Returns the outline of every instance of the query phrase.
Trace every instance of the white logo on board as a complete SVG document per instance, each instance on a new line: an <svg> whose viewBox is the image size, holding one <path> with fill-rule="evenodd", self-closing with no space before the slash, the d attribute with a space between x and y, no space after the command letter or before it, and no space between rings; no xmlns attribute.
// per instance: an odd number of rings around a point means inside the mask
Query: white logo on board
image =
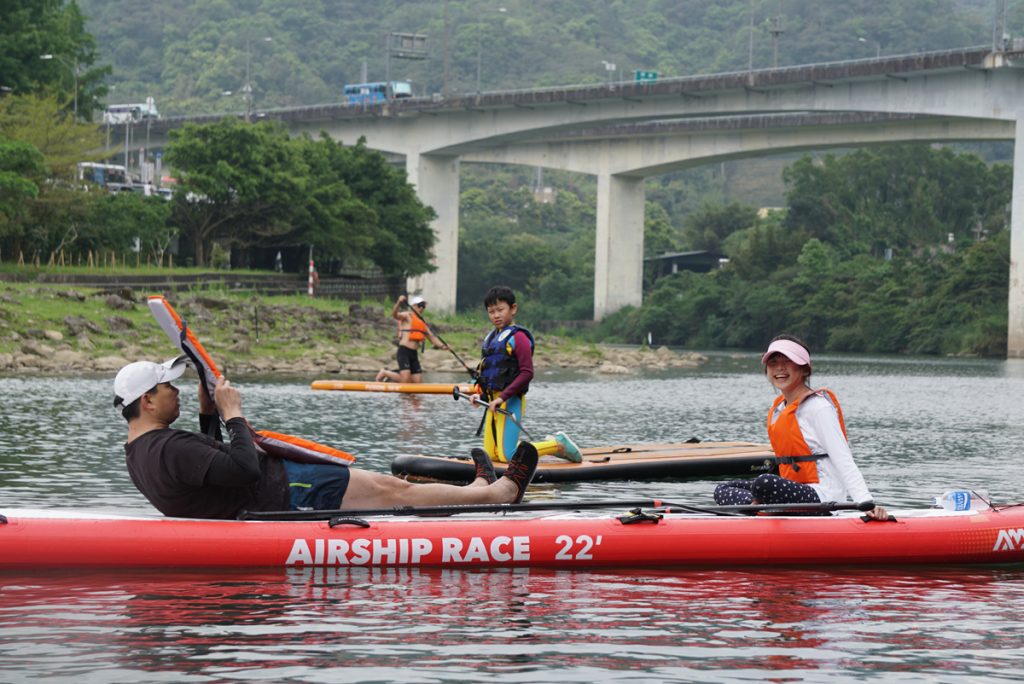
<svg viewBox="0 0 1024 684"><path fill-rule="evenodd" d="M1007 551L1024 550L1024 528L1017 528L1015 529L1004 529L999 531L993 551Z"/></svg>

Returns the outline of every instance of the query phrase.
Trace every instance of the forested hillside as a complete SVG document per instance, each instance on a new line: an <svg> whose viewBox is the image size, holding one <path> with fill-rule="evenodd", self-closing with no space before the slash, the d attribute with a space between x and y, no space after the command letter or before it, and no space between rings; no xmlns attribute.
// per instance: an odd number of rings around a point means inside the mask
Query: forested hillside
<svg viewBox="0 0 1024 684"><path fill-rule="evenodd" d="M848 0L561 0L554 2L511 0L166 0L150 3L102 0L78 0L101 57L113 67L111 102L135 102L153 96L164 114L241 110L247 62L257 108L338 101L343 84L361 81L364 61L369 80L385 80L385 43L388 32L424 33L428 38L429 60L392 62L391 76L411 80L416 94L476 90L478 69L481 89L524 88L632 77L633 69L654 70L667 77L772 66L775 52L771 30L778 28L778 64L787 65L991 44L995 3L991 0ZM1012 1L1007 22L1012 28L1024 23L1024 5Z"/></svg>

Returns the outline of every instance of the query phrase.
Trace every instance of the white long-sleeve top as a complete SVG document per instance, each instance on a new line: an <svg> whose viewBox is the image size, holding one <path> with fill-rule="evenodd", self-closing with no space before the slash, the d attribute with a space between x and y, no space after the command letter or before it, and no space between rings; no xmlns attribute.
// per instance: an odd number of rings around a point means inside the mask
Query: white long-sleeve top
<svg viewBox="0 0 1024 684"><path fill-rule="evenodd" d="M834 501L839 502L846 501L848 497L858 503L873 499L861 473L853 459L852 453L840 425L837 412L830 401L820 395L812 395L801 401L796 411L797 424L812 454L828 453L828 458L816 460L819 482L809 485L816 490L822 502ZM773 423L787 403L781 402L772 419Z"/></svg>

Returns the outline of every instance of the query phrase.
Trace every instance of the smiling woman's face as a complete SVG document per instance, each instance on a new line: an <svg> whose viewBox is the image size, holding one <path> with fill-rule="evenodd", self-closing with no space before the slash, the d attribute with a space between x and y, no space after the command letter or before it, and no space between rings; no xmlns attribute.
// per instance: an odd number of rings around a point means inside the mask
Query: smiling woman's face
<svg viewBox="0 0 1024 684"><path fill-rule="evenodd" d="M773 353L766 361L766 374L772 385L784 393L794 390L805 384L809 373L807 366L798 365L781 353Z"/></svg>

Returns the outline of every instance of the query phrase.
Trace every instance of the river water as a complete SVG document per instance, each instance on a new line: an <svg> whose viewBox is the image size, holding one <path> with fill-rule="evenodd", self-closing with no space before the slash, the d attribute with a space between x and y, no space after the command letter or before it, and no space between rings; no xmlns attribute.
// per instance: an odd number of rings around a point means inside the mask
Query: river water
<svg viewBox="0 0 1024 684"><path fill-rule="evenodd" d="M1005 567L854 568L594 571L369 569L365 568L266 570L221 574L177 572L70 572L0 573L0 682L429 681L698 681L1020 681L1024 667L1024 566ZM886 358L836 355L817 357L813 385L834 388L843 404L855 456L877 501L891 507L922 505L950 487L986 488L996 502L1024 501L1024 361ZM583 446L689 439L765 441L763 419L773 395L753 354L713 354L702 368L619 377L541 372L530 392L526 426L536 437L562 428ZM111 408L111 378L7 378L0 379L0 507L88 508L133 513L154 512L132 485L123 466L124 424ZM466 453L474 444L478 410L449 398L310 391L308 377L289 381L239 378L247 414L256 426L317 438L359 454L362 466L386 472L391 458L399 453ZM654 497L708 503L714 483L657 481L533 486L527 500ZM194 379L186 379L180 427L190 428L197 407ZM428 374L428 382L461 379Z"/></svg>

